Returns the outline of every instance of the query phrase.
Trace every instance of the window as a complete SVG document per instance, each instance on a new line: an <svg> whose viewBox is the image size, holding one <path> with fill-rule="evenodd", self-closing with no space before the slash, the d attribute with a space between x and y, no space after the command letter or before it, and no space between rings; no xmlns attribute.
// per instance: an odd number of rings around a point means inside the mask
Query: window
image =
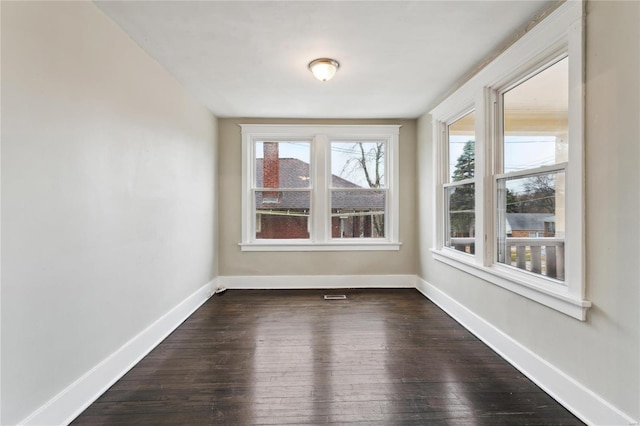
<svg viewBox="0 0 640 426"><path fill-rule="evenodd" d="M309 239L310 195L312 188L311 184L309 163L310 155L310 141L264 141L260 140L254 142L255 166L252 189L256 216L255 233L255 239Z"/></svg>
<svg viewBox="0 0 640 426"><path fill-rule="evenodd" d="M387 194L387 189L385 175L385 163L386 141L379 140L374 142L368 141L331 141L331 181L330 185L331 201L331 238L385 238L385 210Z"/></svg>
<svg viewBox="0 0 640 426"><path fill-rule="evenodd" d="M580 2L566 2L433 110L436 180L436 231L432 253L436 259L583 321L591 302L584 300L583 171L583 79L582 8Z"/></svg>
<svg viewBox="0 0 640 426"><path fill-rule="evenodd" d="M446 228L444 246L453 249L470 254L475 253L475 118L475 113L471 112L448 126L448 166L447 181L444 185L445 201L445 224Z"/></svg>
<svg viewBox="0 0 640 426"><path fill-rule="evenodd" d="M359 126L241 125L243 136L243 227L242 250L254 251L279 250L398 250L398 173L397 158L399 126Z"/></svg>
<svg viewBox="0 0 640 426"><path fill-rule="evenodd" d="M545 65L542 70L501 94L501 111L502 131L500 135L501 143L498 150L502 153L496 180L498 224L497 229L497 262L564 282L565 209L566 169L568 162L568 57ZM523 223L514 230L515 223L509 223L510 236L506 231L510 213L519 213ZM553 227L547 225L547 233L541 237L531 230L544 230L544 223L554 223ZM529 236L515 235L513 231L529 233Z"/></svg>

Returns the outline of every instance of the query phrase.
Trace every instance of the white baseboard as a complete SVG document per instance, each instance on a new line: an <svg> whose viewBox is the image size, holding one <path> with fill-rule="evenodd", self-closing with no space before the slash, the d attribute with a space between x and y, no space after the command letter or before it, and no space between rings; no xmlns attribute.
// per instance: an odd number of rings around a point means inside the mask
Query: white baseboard
<svg viewBox="0 0 640 426"><path fill-rule="evenodd" d="M318 289L341 288L415 288L416 279L416 275L324 275L320 276L314 275L304 276L224 276L218 277L220 285L227 289Z"/></svg>
<svg viewBox="0 0 640 426"><path fill-rule="evenodd" d="M203 286L158 320L22 421L20 425L68 424L154 348L209 298L218 289L293 289L358 288L415 288L436 304L580 419L591 425L638 425L637 421L628 416L588 389L514 340L434 286L414 275L352 275L346 276L231 276L219 277Z"/></svg>
<svg viewBox="0 0 640 426"><path fill-rule="evenodd" d="M416 288L428 298L481 340L576 416L589 425L637 425L638 422L625 414L587 388L570 377L489 323L431 284L420 278L416 278Z"/></svg>
<svg viewBox="0 0 640 426"><path fill-rule="evenodd" d="M57 425L68 424L74 419L172 332L199 307L210 298L218 286L217 281L213 280L203 286L125 344L120 348L19 423L21 425Z"/></svg>

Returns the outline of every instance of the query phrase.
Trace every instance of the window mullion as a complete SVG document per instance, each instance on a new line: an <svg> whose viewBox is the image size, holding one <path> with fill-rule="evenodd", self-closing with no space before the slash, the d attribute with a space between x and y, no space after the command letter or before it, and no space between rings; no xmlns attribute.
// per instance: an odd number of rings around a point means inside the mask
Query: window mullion
<svg viewBox="0 0 640 426"><path fill-rule="evenodd" d="M330 181L330 171L328 162L329 156L329 142L326 135L322 134L314 136L312 146L312 175L313 173L311 204L312 238L313 242L327 242L329 238L330 210L329 202L330 198L330 193L329 189Z"/></svg>

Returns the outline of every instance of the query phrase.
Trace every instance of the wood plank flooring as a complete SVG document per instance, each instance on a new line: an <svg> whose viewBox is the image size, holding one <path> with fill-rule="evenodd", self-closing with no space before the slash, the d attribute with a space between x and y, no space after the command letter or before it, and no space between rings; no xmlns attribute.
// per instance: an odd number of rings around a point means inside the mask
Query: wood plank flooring
<svg viewBox="0 0 640 426"><path fill-rule="evenodd" d="M320 290L228 291L209 300L182 325L74 421L74 425L115 424L153 424L214 425L284 424L453 425L580 425L580 421L432 303L415 290ZM323 294L347 294L348 300L325 301Z"/></svg>

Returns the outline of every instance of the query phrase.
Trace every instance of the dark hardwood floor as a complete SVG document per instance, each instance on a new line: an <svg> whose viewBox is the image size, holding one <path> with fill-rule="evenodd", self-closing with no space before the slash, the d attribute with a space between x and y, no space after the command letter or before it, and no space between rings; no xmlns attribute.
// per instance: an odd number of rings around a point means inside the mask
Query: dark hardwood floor
<svg viewBox="0 0 640 426"><path fill-rule="evenodd" d="M371 290L322 290L228 291L209 300L182 325L75 420L73 424L181 424L186 425L303 424L348 423L396 425L403 424L438 425L578 425L580 421L432 303L415 290ZM323 294L347 294L348 300L324 301Z"/></svg>

